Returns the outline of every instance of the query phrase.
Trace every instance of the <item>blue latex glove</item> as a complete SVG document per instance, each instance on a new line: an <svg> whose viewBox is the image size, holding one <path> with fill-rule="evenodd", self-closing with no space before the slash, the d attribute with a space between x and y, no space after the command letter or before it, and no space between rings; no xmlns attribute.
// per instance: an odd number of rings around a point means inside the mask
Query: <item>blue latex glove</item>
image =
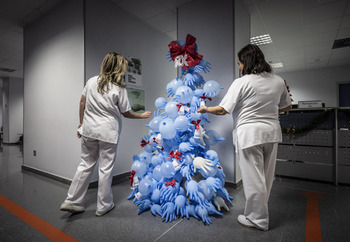
<svg viewBox="0 0 350 242"><path fill-rule="evenodd" d="M203 222L209 225L213 222L212 221L209 216L208 213L208 211L204 206L200 205L196 207L196 211L199 216L201 217Z"/></svg>
<svg viewBox="0 0 350 242"><path fill-rule="evenodd" d="M179 195L181 195L186 196L185 191L181 186L179 190Z"/></svg>
<svg viewBox="0 0 350 242"><path fill-rule="evenodd" d="M162 216L162 211L161 206L157 204L153 204L150 209L151 212L155 217L157 213L159 215Z"/></svg>
<svg viewBox="0 0 350 242"><path fill-rule="evenodd" d="M175 182L175 184L174 186L170 185L166 186L168 185L163 184L162 188L160 190L160 202L162 203L171 201L172 202L173 202L175 198L178 194L179 190L179 182Z"/></svg>
<svg viewBox="0 0 350 242"><path fill-rule="evenodd" d="M195 206L193 205L187 205L186 208L186 213L187 211L186 216L188 220L189 218L189 216L191 216L199 220L201 219L197 216Z"/></svg>
<svg viewBox="0 0 350 242"><path fill-rule="evenodd" d="M194 89L196 85L195 84L196 80L195 79L191 73L187 73L185 76L184 81L185 85L186 85L192 88L193 89Z"/></svg>
<svg viewBox="0 0 350 242"><path fill-rule="evenodd" d="M200 202L202 201L199 194L199 189L201 189L201 188L196 181L192 180L188 181L186 181L185 185L187 193L187 195L189 199L198 203L202 203Z"/></svg>
<svg viewBox="0 0 350 242"><path fill-rule="evenodd" d="M205 181L206 181L206 186L208 190L208 193L210 193L210 190L214 190L212 191L217 192L217 190L221 189L222 185L220 179L212 177L208 177Z"/></svg>
<svg viewBox="0 0 350 242"><path fill-rule="evenodd" d="M233 197L230 196L227 191L223 186L219 191L218 189L217 196L219 196L223 198L223 199L231 204L232 204L231 200L233 200Z"/></svg>
<svg viewBox="0 0 350 242"><path fill-rule="evenodd" d="M176 212L176 215L181 215L181 217L188 216L187 214L186 207L187 202L186 197L182 195L178 195L175 200L175 206L174 208Z"/></svg>
<svg viewBox="0 0 350 242"><path fill-rule="evenodd" d="M170 52L171 51L168 51L166 55L166 59L170 62L174 60L172 58Z"/></svg>
<svg viewBox="0 0 350 242"><path fill-rule="evenodd" d="M194 174L191 169L190 166L191 165L184 165L183 167L182 165L180 172L182 175L182 176L187 178L187 180L192 180L192 175L194 175Z"/></svg>
<svg viewBox="0 0 350 242"><path fill-rule="evenodd" d="M145 200L139 202L138 207L141 207L138 210L138 214L140 215L141 213L150 209L151 205L151 201L149 199L145 199Z"/></svg>
<svg viewBox="0 0 350 242"><path fill-rule="evenodd" d="M206 73L211 71L209 70L213 68L211 68L211 63L206 60L203 57L202 59L196 67L195 65L194 71L198 73L202 71L202 70Z"/></svg>
<svg viewBox="0 0 350 242"><path fill-rule="evenodd" d="M151 201L154 203L159 203L160 199L160 190L156 188L156 189L153 190L151 197Z"/></svg>
<svg viewBox="0 0 350 242"><path fill-rule="evenodd" d="M132 190L131 194L127 197L127 200L129 200L133 198L138 191L138 190L137 186L136 188Z"/></svg>
<svg viewBox="0 0 350 242"><path fill-rule="evenodd" d="M176 220L176 217L174 207L174 203L172 202L168 202L164 204L163 204L161 208L162 208L163 213L162 218L165 218L165 222L171 222L172 220Z"/></svg>
<svg viewBox="0 0 350 242"><path fill-rule="evenodd" d="M208 214L216 214L222 216L223 214L216 210L215 206L210 202L208 202L206 201L204 205L208 212Z"/></svg>
<svg viewBox="0 0 350 242"><path fill-rule="evenodd" d="M194 79L195 79L195 83L196 87L198 87L204 84L205 82L205 81L201 75L197 73L194 73L192 74Z"/></svg>
<svg viewBox="0 0 350 242"><path fill-rule="evenodd" d="M182 154L186 152L190 152L190 151L194 150L193 145L189 142L183 142L179 144L179 150Z"/></svg>

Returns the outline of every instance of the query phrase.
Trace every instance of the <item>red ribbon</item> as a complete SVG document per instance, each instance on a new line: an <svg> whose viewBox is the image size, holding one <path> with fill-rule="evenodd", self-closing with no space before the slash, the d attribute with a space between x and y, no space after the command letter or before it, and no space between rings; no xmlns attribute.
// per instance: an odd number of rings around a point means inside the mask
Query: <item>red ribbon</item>
<svg viewBox="0 0 350 242"><path fill-rule="evenodd" d="M182 46L175 41L172 41L169 45L168 44L172 60L173 59L174 61L176 57L180 55L185 56L187 53L187 56L186 61L189 67L193 67L199 64L199 63L203 57L202 55L198 54L195 50L195 46L196 38L189 34L188 34L186 38L186 42L185 46ZM184 69L188 68L186 67L188 66L183 66Z"/></svg>
<svg viewBox="0 0 350 242"><path fill-rule="evenodd" d="M197 129L199 129L199 124L201 120L199 118L196 123L196 121L193 121L190 123L195 125L195 129L199 130Z"/></svg>
<svg viewBox="0 0 350 242"><path fill-rule="evenodd" d="M174 186L175 184L175 179L172 179L172 181L165 182L164 184L168 187L169 185Z"/></svg>
<svg viewBox="0 0 350 242"><path fill-rule="evenodd" d="M210 101L213 99L209 97L204 96L206 95L204 94L202 94L204 95L199 98L206 100L204 99L208 99Z"/></svg>
<svg viewBox="0 0 350 242"><path fill-rule="evenodd" d="M150 143L148 140L147 142L144 140L142 140L141 143L141 147L145 147L148 143L149 145Z"/></svg>
<svg viewBox="0 0 350 242"><path fill-rule="evenodd" d="M174 151L172 151L168 154L171 156L167 157L167 159L171 158L175 158L176 160L180 160L181 159L180 155L181 157L182 153L178 151L177 150L175 154Z"/></svg>
<svg viewBox="0 0 350 242"><path fill-rule="evenodd" d="M183 105L177 104L176 104L177 108L178 106L178 110L179 112L182 106Z"/></svg>
<svg viewBox="0 0 350 242"><path fill-rule="evenodd" d="M135 169L134 171L133 169L130 174L132 175L128 177L130 178L129 179L131 183L131 187L133 184L133 179L136 173Z"/></svg>

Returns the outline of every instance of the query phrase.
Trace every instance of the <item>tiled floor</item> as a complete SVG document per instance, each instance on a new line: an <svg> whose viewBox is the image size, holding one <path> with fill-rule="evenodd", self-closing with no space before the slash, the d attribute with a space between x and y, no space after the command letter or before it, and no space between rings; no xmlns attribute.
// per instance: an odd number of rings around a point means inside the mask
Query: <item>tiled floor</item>
<svg viewBox="0 0 350 242"><path fill-rule="evenodd" d="M96 201L96 188L89 189L85 201L86 210L83 214L73 215L59 211L59 206L66 196L68 185L28 172L22 172L21 167L23 160L21 146L4 146L0 148L0 194L79 241L177 241L288 241L305 241L306 229L306 210L307 198L302 195L302 191L311 191L319 193L324 197L318 200L321 227L322 241L350 241L350 186L342 186L336 187L331 184L282 178L276 178L270 199L270 231L264 232L244 227L236 222L236 217L244 211L244 196L242 188L236 189L228 189L230 194L234 197L233 206L221 217L212 217L213 223L207 226L192 217L188 219L178 219L170 223L164 223L159 216L155 217L148 211L137 216L137 206L125 198L131 193L128 180L113 187L116 209L102 217L95 217ZM0 206L0 241L50 241L49 239L4 208Z"/></svg>

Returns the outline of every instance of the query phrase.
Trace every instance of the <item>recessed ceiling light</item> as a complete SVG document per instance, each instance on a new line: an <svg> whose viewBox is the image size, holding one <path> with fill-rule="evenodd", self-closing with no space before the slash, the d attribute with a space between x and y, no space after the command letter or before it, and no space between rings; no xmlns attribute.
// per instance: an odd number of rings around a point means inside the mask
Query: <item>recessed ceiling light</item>
<svg viewBox="0 0 350 242"><path fill-rule="evenodd" d="M272 42L271 38L269 34L264 34L266 35L262 35L253 37L250 38L250 42L251 44L262 45L268 44L272 43Z"/></svg>
<svg viewBox="0 0 350 242"><path fill-rule="evenodd" d="M284 67L283 63L274 63L270 64L272 68L280 68Z"/></svg>

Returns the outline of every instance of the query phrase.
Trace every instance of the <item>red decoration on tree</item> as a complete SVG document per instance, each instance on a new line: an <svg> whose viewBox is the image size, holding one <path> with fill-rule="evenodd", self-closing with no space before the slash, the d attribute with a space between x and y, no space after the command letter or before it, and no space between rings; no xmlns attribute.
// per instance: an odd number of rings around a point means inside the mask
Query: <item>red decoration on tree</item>
<svg viewBox="0 0 350 242"><path fill-rule="evenodd" d="M186 44L182 47L180 44L175 41L173 41L168 45L169 47L171 57L174 62L177 57L181 57L183 61L183 68L186 69L189 67L193 67L199 64L200 61L202 60L203 56L199 54L195 51L195 44L196 38L189 34L188 34L186 38Z"/></svg>

